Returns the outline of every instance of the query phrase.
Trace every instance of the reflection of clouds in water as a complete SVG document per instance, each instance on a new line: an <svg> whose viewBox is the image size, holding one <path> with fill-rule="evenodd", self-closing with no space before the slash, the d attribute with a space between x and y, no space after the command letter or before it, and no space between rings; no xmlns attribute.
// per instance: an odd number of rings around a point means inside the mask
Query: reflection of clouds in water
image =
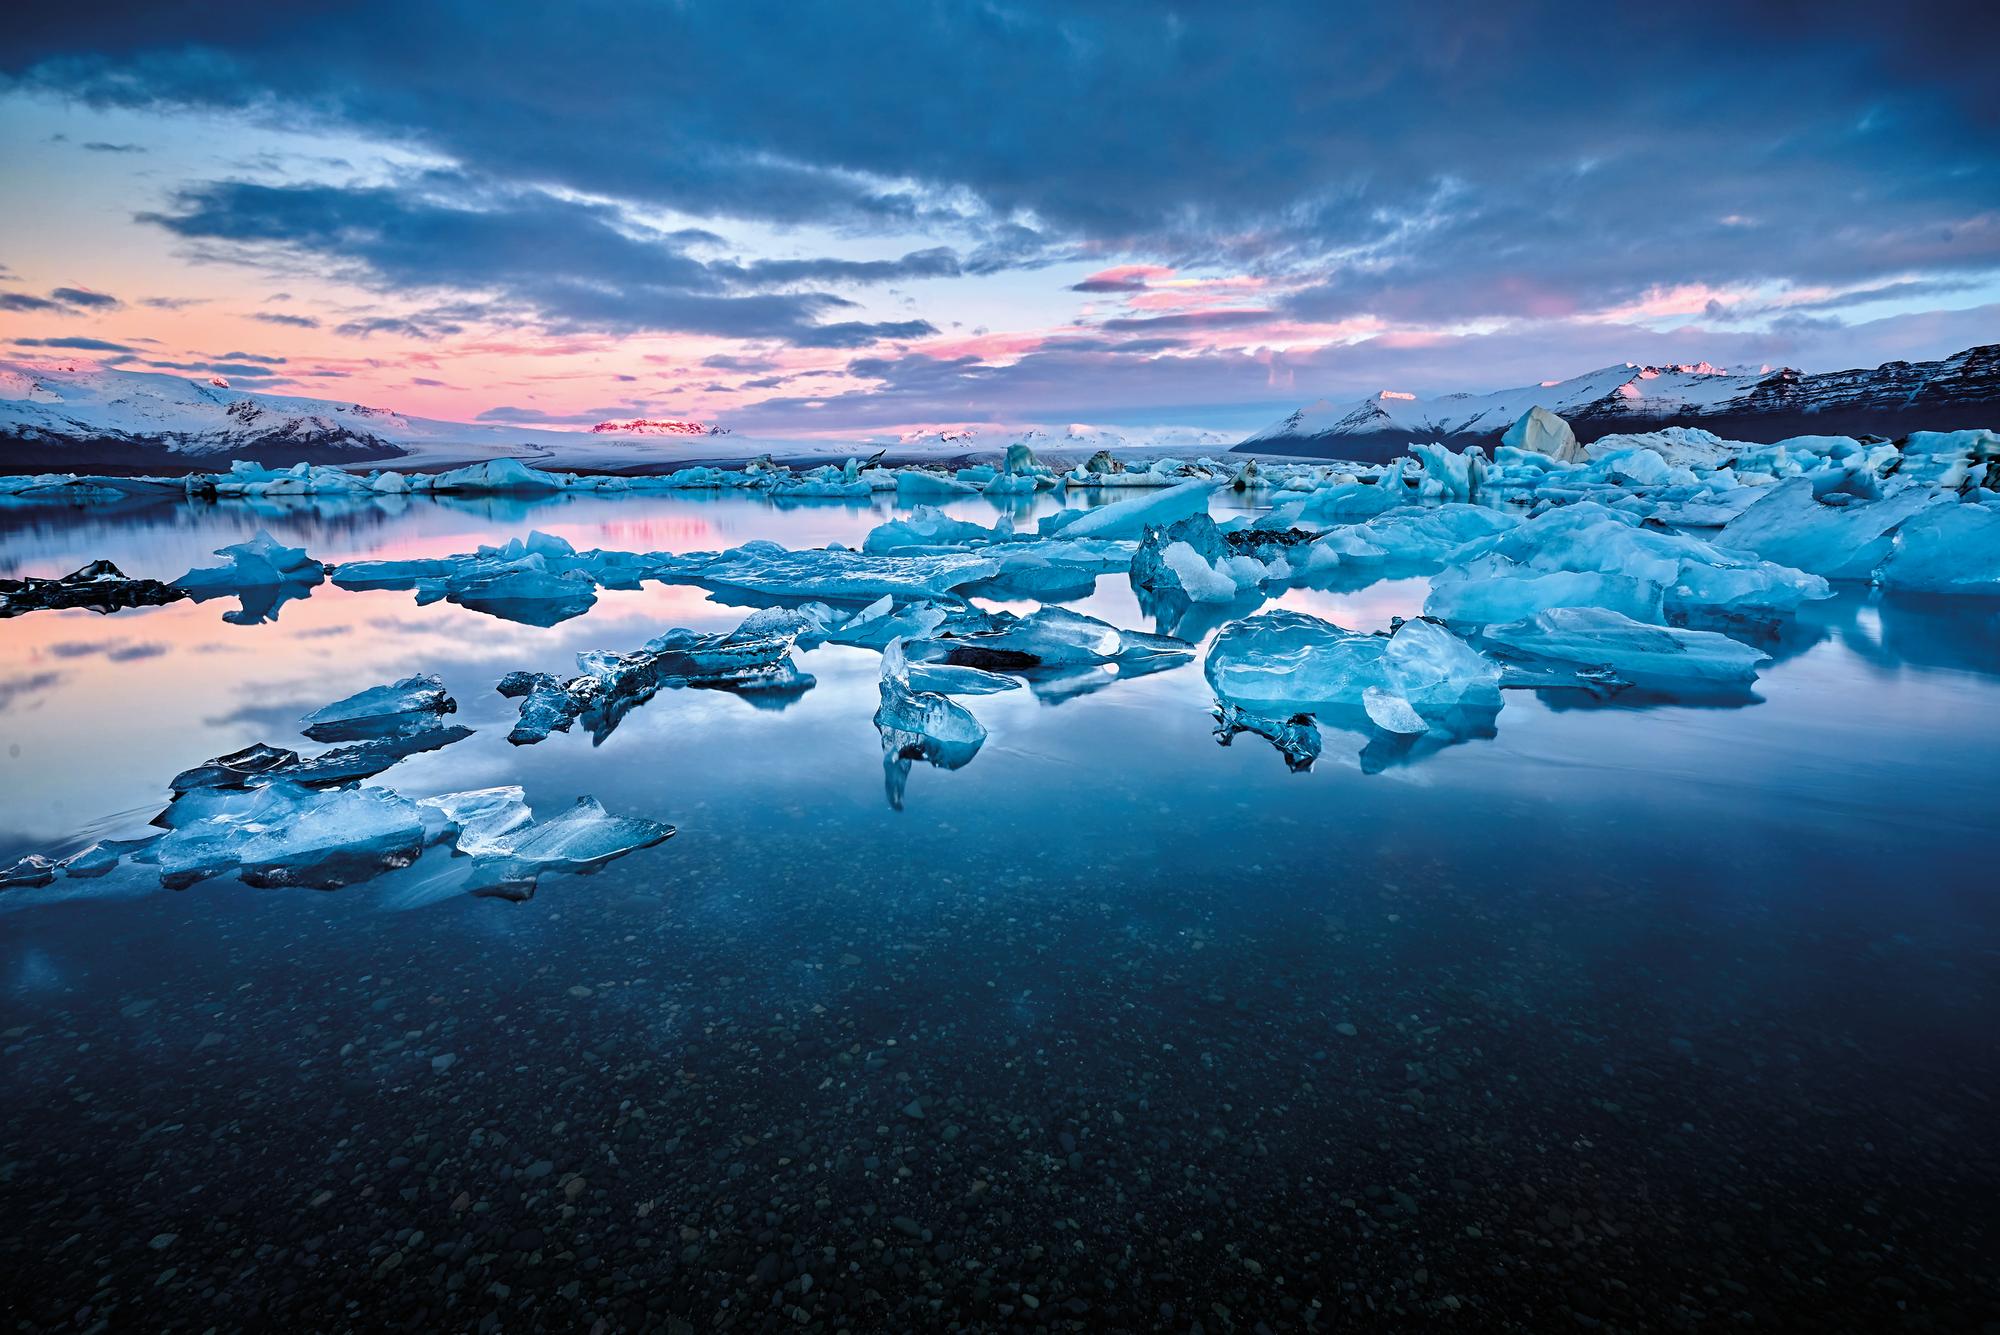
<svg viewBox="0 0 2000 1335"><path fill-rule="evenodd" d="M157 642L130 642L119 638L99 643L72 641L53 643L45 647L44 652L52 657L68 660L99 656L113 662L126 662L161 656L169 652L169 645Z"/></svg>
<svg viewBox="0 0 2000 1335"><path fill-rule="evenodd" d="M59 683L66 674L51 670L0 681L0 712L6 711L18 700L51 688Z"/></svg>

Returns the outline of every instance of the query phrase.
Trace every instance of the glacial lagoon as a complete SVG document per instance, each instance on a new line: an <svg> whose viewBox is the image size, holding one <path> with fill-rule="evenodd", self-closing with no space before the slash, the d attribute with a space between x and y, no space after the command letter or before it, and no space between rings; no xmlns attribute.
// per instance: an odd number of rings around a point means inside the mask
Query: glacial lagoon
<svg viewBox="0 0 2000 1335"><path fill-rule="evenodd" d="M539 820L591 795L612 815L673 825L674 837L512 900L466 894L448 849L332 891L213 878L175 892L135 869L0 891L0 1264L25 1318L43 1325L241 1326L610 1329L675 1318L695 1328L1033 1326L1246 1330L1445 1320L1528 1329L1759 1324L1960 1329L1991 1317L2000 944L1991 790L2000 753L2000 605L1844 586L1747 636L1769 659L1750 688L1723 700L1512 685L1490 727L1440 741L1328 724L1306 768L1252 731L1220 737L1204 657L1223 624L1278 607L1368 632L1424 610L1429 574L1341 569L1162 620L1119 570L1061 605L1119 628L1186 637L1193 653L1138 673L1115 665L956 700L987 735L957 768L884 760L878 648L825 641L793 653L810 687L777 694L666 688L615 720L510 745L521 703L494 690L508 672L574 675L579 652L634 649L671 627L727 633L767 599L646 579L549 626L332 580L263 607L229 596L126 609L35 611L0 624L0 865L147 834L178 773L259 742L309 752L301 718L369 686L436 673L470 737L402 759L368 781L412 798L516 784ZM750 493L186 500L0 509L0 575L55 577L102 558L133 576L171 579L260 532L330 563L437 558L541 531L586 551L851 546L908 509L893 497L780 505ZM1071 497L943 502L957 520L1030 526ZM1218 490L1213 516L1258 518L1270 500ZM1035 599L973 598L983 611L1034 612Z"/></svg>

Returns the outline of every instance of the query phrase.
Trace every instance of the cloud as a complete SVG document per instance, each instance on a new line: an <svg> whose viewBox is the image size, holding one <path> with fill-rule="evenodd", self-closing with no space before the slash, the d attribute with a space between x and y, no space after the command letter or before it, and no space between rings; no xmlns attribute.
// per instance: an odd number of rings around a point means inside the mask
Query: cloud
<svg viewBox="0 0 2000 1335"><path fill-rule="evenodd" d="M116 143L101 141L90 141L80 145L84 150L96 153L121 154L142 154L149 151L143 146L130 143Z"/></svg>
<svg viewBox="0 0 2000 1335"><path fill-rule="evenodd" d="M50 311L60 310L61 306L57 302L23 293L0 293L0 310L19 312Z"/></svg>
<svg viewBox="0 0 2000 1335"><path fill-rule="evenodd" d="M273 325L305 329L319 329L322 323L316 318L280 312L260 312L250 312L246 318Z"/></svg>
<svg viewBox="0 0 2000 1335"><path fill-rule="evenodd" d="M531 408L507 406L500 406L478 413L475 421L522 425L540 424L559 425L592 425L610 419L630 415L630 409L622 407L607 407L567 413L553 413Z"/></svg>
<svg viewBox="0 0 2000 1335"><path fill-rule="evenodd" d="M119 299L109 294L73 287L60 287L51 291L50 298L65 305L83 309L98 310L118 309L123 304Z"/></svg>
<svg viewBox="0 0 2000 1335"><path fill-rule="evenodd" d="M744 264L696 259L672 233L653 232L606 205L556 197L543 191L496 188L447 173L434 173L394 186L363 188L220 181L189 186L175 193L170 210L138 216L190 241L223 246L236 257L331 262L346 279L384 292L501 293L482 315L516 314L559 330L609 332L672 331L747 338L770 337L810 347L844 347L935 332L926 321L820 323L819 316L855 303L827 292L786 290L806 281L859 282L956 272L957 259L947 250L919 251L892 261L767 260ZM346 321L334 331L352 337L384 332L429 340L463 331L463 322L429 316L376 316Z"/></svg>
<svg viewBox="0 0 2000 1335"><path fill-rule="evenodd" d="M138 353L140 349L128 345L95 338L78 336L74 337L34 338L21 338L13 340L17 346L72 350L126 353Z"/></svg>

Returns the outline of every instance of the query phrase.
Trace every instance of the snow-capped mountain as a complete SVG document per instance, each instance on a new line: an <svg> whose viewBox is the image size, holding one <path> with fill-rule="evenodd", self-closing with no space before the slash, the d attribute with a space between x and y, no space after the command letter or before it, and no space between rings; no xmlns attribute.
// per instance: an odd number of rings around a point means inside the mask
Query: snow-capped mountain
<svg viewBox="0 0 2000 1335"><path fill-rule="evenodd" d="M1038 452L1046 450L1066 455L1078 453L1087 455L1101 449L1112 451L1158 449L1206 451L1229 447L1235 440L1234 434L1200 428L1175 426L1130 428L1111 428L1081 424L1070 424L1065 428L1031 428L1020 433L1017 438Z"/></svg>
<svg viewBox="0 0 2000 1335"><path fill-rule="evenodd" d="M717 424L708 424L693 420L636 418L627 420L615 420L598 423L590 427L591 433L637 436L704 436L729 434L730 428Z"/></svg>
<svg viewBox="0 0 2000 1335"><path fill-rule="evenodd" d="M1988 427L2000 422L2000 345L1984 345L1935 362L1890 362L1876 368L1809 374L1789 368L1722 369L1706 363L1666 366L1616 365L1565 380L1485 394L1452 394L1429 399L1389 390L1356 402L1317 401L1266 427L1237 446L1238 451L1379 461L1397 456L1413 441L1490 446L1523 412L1538 405L1562 415L1585 443L1607 434L1651 430L1671 425L1699 426L1731 439L1768 442L1803 434L1902 435L1912 431Z"/></svg>
<svg viewBox="0 0 2000 1335"><path fill-rule="evenodd" d="M102 368L90 362L35 363L0 361L0 471L114 471L168 474L222 468L238 458L283 467L301 462L347 464L394 460L403 466L469 462L505 454L611 469L644 468L660 461L668 443L645 437L697 435L705 439L726 429L693 422L605 422L589 433L425 419L349 402L253 393L231 388L222 377L194 378Z"/></svg>

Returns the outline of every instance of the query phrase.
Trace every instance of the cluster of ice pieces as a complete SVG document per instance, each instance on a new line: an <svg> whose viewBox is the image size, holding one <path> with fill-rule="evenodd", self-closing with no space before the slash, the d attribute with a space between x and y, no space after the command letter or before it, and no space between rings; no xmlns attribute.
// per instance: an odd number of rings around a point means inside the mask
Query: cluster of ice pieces
<svg viewBox="0 0 2000 1335"><path fill-rule="evenodd" d="M473 894L519 900L531 896L541 875L556 872L582 873L672 836L672 826L611 814L587 796L558 816L536 821L520 787L507 786L412 799L390 789L357 785L407 755L469 737L470 730L437 722L457 707L437 677L421 675L367 689L315 711L302 720L305 735L319 741L350 740L353 744L303 758L296 751L259 744L205 763L174 777L170 804L152 821L158 830L136 839L101 841L59 862L36 854L0 872L0 888L47 886L59 876L95 880L126 866L151 870L165 887L178 889L230 874L253 886L335 889L409 867L431 847L447 846L466 861L457 881Z"/></svg>

